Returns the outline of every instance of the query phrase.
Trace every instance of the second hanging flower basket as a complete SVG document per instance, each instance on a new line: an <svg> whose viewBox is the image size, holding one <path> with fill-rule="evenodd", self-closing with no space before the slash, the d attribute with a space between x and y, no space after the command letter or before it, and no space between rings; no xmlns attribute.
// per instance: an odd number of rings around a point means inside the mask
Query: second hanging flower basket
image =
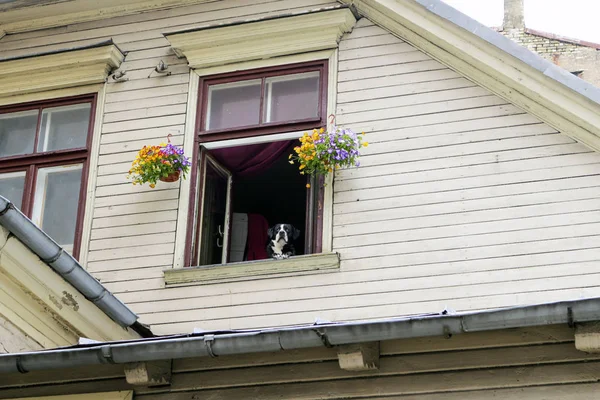
<svg viewBox="0 0 600 400"><path fill-rule="evenodd" d="M294 148L295 154L289 154L290 164L298 163L301 175L325 176L336 169L354 167L360 166L359 157L359 149L369 146L367 142L363 141L363 137L364 133L358 134L347 128L343 129L333 125L331 130L327 131L323 128L319 129L315 129L310 133L305 133L300 139L301 145ZM334 120L334 116L330 116L332 125ZM308 183L306 187L311 187Z"/></svg>

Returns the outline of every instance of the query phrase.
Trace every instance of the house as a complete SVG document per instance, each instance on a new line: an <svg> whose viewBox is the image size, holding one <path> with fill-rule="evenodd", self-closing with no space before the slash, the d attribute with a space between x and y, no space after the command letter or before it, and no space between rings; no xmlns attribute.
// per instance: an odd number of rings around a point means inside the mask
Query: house
<svg viewBox="0 0 600 400"><path fill-rule="evenodd" d="M504 16L503 25L499 32L519 44L548 60L596 86L600 86L600 44L587 41L563 36L528 28L525 23L524 0L504 0Z"/></svg>
<svg viewBox="0 0 600 400"><path fill-rule="evenodd" d="M85 399L413 399L591 399L599 389L600 264L598 258L600 173L600 90L436 0L359 0L344 2L316 0L163 0L30 2L19 0L0 5L0 58L0 193L5 199L0 214L21 218L19 223L0 222L22 255L36 261L23 266L60 282L54 258L68 252L77 271L85 270L100 282L99 289L122 301L127 320L119 321L112 311L89 304L90 314L111 317L113 329L128 337L93 337L82 328L71 333L92 339L54 349L0 355L0 398ZM367 135L360 166L307 182L287 157L302 132L334 123ZM140 147L165 141L184 146L193 163L189 179L149 187L130 184L125 177ZM298 240L298 256L285 260L246 260L251 243L264 234L258 226L288 221L303 231ZM53 255L42 253L31 237L43 236L23 215L52 237ZM0 313L25 340L34 339L9 316ZM40 316L55 311L47 304L34 311ZM86 291L72 284L71 294ZM35 291L30 299L47 301Z"/></svg>

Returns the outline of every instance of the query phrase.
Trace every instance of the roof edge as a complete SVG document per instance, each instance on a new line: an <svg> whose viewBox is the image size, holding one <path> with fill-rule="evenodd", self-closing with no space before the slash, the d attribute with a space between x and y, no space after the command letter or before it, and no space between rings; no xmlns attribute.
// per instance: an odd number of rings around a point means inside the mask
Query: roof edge
<svg viewBox="0 0 600 400"><path fill-rule="evenodd" d="M524 28L524 32L528 34L542 37L553 40L559 41L576 45L584 47L588 47L600 50L600 43L593 42L551 33L537 30L528 28Z"/></svg>
<svg viewBox="0 0 600 400"><path fill-rule="evenodd" d="M514 328L563 324L569 325L600 320L600 298L589 299L516 307L497 310L452 314L444 313L404 318L346 323L336 323L256 330L220 332L204 332L200 334L174 336L109 343L103 343L37 352L0 355L0 373L14 373L112 363L120 364L171 359L279 351L324 346L328 347L356 343L448 335Z"/></svg>

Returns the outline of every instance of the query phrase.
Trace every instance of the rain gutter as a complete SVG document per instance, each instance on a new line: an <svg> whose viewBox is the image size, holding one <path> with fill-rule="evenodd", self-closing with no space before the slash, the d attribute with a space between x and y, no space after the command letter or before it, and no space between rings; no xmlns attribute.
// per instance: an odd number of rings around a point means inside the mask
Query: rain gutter
<svg viewBox="0 0 600 400"><path fill-rule="evenodd" d="M461 333L558 324L573 326L578 323L600 320L600 298L527 306L490 311L449 315L440 314L419 316L407 318L347 323L337 323L262 330L205 333L172 337L145 339L115 343L103 343L81 347L26 353L0 355L0 373L10 373L105 364L119 364L196 357L214 357L246 353L269 352L316 347L330 347L346 344L434 336L450 336Z"/></svg>

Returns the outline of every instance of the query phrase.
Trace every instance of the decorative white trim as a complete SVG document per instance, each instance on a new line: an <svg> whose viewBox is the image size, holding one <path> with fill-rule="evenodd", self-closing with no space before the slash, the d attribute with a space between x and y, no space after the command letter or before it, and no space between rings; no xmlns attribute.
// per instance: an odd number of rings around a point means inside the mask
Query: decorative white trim
<svg viewBox="0 0 600 400"><path fill-rule="evenodd" d="M58 1L53 4L30 2L34 5L10 10L10 4L5 5L0 11L0 39L3 31L10 34L38 30L115 17L120 17L144 12L198 4L208 2L209 0L107 0L92 2L85 0Z"/></svg>
<svg viewBox="0 0 600 400"><path fill-rule="evenodd" d="M250 61L337 48L338 43L344 33L351 31L357 20L349 8L336 9L300 15L220 27L210 28L190 32L165 34L178 56L187 58L190 68L206 68Z"/></svg>
<svg viewBox="0 0 600 400"><path fill-rule="evenodd" d="M0 62L0 101L8 97L30 93L46 91L100 83L104 83L111 69L118 68L125 57L114 44L100 47L69 51L61 53L44 55Z"/></svg>
<svg viewBox="0 0 600 400"><path fill-rule="evenodd" d="M600 105L581 95L541 72L470 32L431 12L427 8L412 0L339 0L345 3L350 3L363 15L376 24L382 27L478 84L542 120L562 133L567 135L595 150L600 152Z"/></svg>
<svg viewBox="0 0 600 400"><path fill-rule="evenodd" d="M102 85L102 88L98 91L97 98L94 123L92 131L92 140L88 164L89 162L86 192L86 198L84 216L82 223L82 236L80 241L79 258L79 263L87 269L87 261L90 243L94 208L97 178L99 156L100 152L101 132L103 121L106 91L106 85Z"/></svg>
<svg viewBox="0 0 600 400"><path fill-rule="evenodd" d="M184 135L184 144L187 154L191 155L195 140L195 134L198 105L199 83L201 77L200 72L208 72L208 75L217 73L244 70L243 66L251 68L258 68L277 65L285 65L301 62L328 59L328 83L327 94L328 98L327 111L328 115L335 113L336 103L338 54L337 49L329 50L256 61L249 63L231 64L227 66L219 67L219 72L215 72L211 69L197 70L190 71L190 78L188 90L188 95L186 123ZM174 258L173 264L175 269L185 267L185 254L187 243L187 231L188 213L190 202L191 180L182 180L180 187ZM301 137L304 131L298 131L279 134L220 141L206 143L202 145L207 149L212 149L292 139ZM322 239L323 252L330 252L332 248L333 194L333 177L329 175L324 195L323 234Z"/></svg>
<svg viewBox="0 0 600 400"><path fill-rule="evenodd" d="M333 188L334 182L334 172L325 178L324 202L323 207L322 252L331 252L333 249L333 198L334 192ZM338 66L338 50L336 49L330 56L328 64L329 66L327 104L327 115L335 115L337 104L337 88ZM328 129L332 128L331 120L328 117Z"/></svg>
<svg viewBox="0 0 600 400"><path fill-rule="evenodd" d="M187 242L187 226L189 205L190 201L191 179L181 180L178 205L178 211L175 244L173 268L183 268L185 263L185 254ZM184 141L183 146L188 156L192 156L195 143L195 135L198 104L198 96L200 76L191 69L188 90L187 112L184 133Z"/></svg>

